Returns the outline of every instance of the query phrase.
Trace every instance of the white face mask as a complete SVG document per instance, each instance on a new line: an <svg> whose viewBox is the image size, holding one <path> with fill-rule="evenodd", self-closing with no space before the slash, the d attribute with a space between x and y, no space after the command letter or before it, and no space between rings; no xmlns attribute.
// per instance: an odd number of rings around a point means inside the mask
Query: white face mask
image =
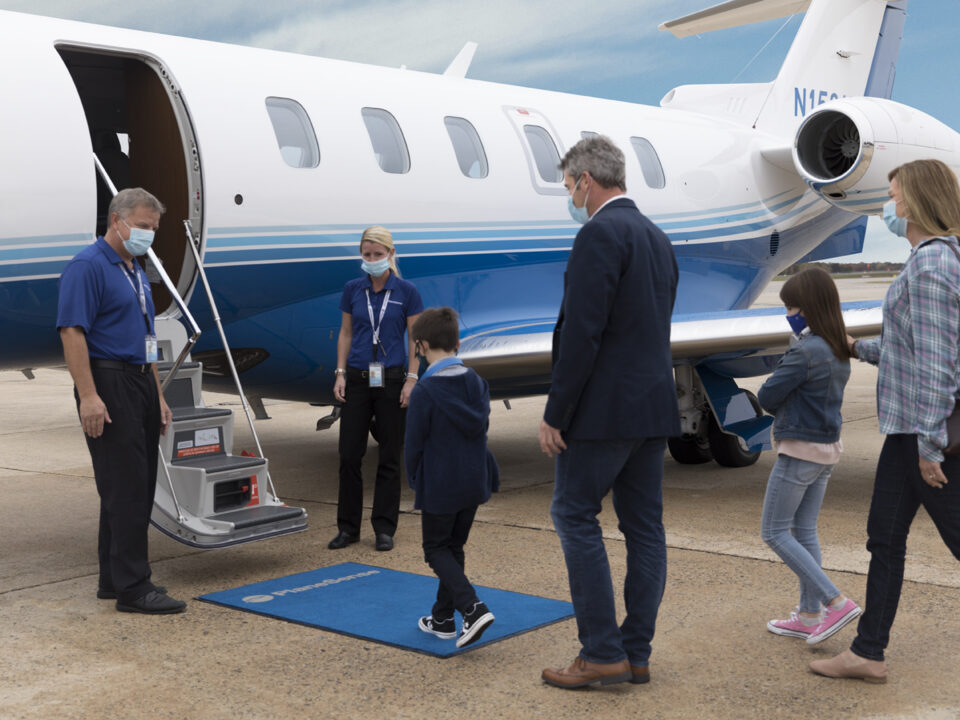
<svg viewBox="0 0 960 720"><path fill-rule="evenodd" d="M390 258L388 257L377 261L369 262L365 260L360 261L363 272L374 277L381 277L390 267Z"/></svg>
<svg viewBox="0 0 960 720"><path fill-rule="evenodd" d="M589 194L589 189L585 195L583 207L579 207L575 206L573 200L573 195L576 191L582 179L582 175L580 180L578 180L568 198L568 210L572 219L580 224L584 224L589 220L590 216L587 207L587 198Z"/></svg>
<svg viewBox="0 0 960 720"><path fill-rule="evenodd" d="M126 251L134 256L140 256L145 254L151 246L153 242L155 234L153 230L148 230L140 228L131 228L122 218L121 221L129 230L129 238L123 241L123 245Z"/></svg>

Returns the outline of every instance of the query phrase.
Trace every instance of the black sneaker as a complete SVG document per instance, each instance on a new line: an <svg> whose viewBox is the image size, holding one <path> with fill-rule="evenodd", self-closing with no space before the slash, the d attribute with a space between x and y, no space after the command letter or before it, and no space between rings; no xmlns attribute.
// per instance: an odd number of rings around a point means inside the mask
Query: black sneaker
<svg viewBox="0 0 960 720"><path fill-rule="evenodd" d="M459 649L479 640L482 634L494 621L494 615L491 613L483 602L477 601L471 610L466 613L463 617L463 622L461 631L456 644Z"/></svg>
<svg viewBox="0 0 960 720"><path fill-rule="evenodd" d="M451 639L456 637L456 627L453 615L449 619L439 620L436 619L430 616L419 617L418 626L421 631L431 634L442 639Z"/></svg>

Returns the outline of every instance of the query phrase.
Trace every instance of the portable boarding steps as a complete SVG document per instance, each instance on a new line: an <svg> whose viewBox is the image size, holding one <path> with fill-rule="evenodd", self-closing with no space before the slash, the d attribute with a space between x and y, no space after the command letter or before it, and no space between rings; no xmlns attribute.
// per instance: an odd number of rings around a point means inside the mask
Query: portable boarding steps
<svg viewBox="0 0 960 720"><path fill-rule="evenodd" d="M156 491L151 521L154 526L172 538L193 547L218 548L304 530L307 525L307 513L303 508L288 506L277 497L268 474L268 459L259 457L233 454L233 410L204 406L201 391L202 365L196 362L184 362L163 392L173 415L173 424L161 438ZM162 359L175 358L180 335L187 336L178 320L158 318L156 324ZM174 363L160 361L158 368L162 381Z"/></svg>

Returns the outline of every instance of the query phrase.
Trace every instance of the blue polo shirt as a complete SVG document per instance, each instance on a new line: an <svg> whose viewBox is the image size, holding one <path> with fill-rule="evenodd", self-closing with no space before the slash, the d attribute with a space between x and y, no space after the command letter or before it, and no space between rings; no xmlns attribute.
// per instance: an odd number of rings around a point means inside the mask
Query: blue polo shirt
<svg viewBox="0 0 960 720"><path fill-rule="evenodd" d="M97 241L78 253L65 268L59 282L57 328L80 326L85 333L90 357L140 364L146 363L145 342L147 327L138 297L138 274L143 286L148 321L152 335L155 311L149 282L138 262L134 261L134 272L128 271L121 257L101 236Z"/></svg>
<svg viewBox="0 0 960 720"><path fill-rule="evenodd" d="M365 291L369 291L371 305L375 322L379 322L380 314L386 294L390 290L390 297L379 332L381 345L379 361L386 367L406 366L407 358L405 336L408 317L421 313L424 308L419 292L413 284L398 277L392 270L382 291L374 293L370 276L366 275L348 282L345 286L340 304L341 311L352 315L352 341L346 365L365 371L374 360L373 345L373 334Z"/></svg>

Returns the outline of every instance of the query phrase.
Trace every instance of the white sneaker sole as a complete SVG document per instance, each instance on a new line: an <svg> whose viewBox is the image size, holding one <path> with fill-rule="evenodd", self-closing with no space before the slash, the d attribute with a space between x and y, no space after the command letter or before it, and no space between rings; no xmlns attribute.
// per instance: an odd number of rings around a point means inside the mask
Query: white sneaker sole
<svg viewBox="0 0 960 720"><path fill-rule="evenodd" d="M845 615L829 628L815 635L809 636L805 642L809 645L815 645L832 636L848 624L857 617L863 613L861 607L855 607L855 609Z"/></svg>
<svg viewBox="0 0 960 720"><path fill-rule="evenodd" d="M806 639L810 637L810 633L805 633L781 628L775 625L772 621L768 621L766 627L768 631L776 635ZM810 627L814 630L817 626L815 625Z"/></svg>
<svg viewBox="0 0 960 720"><path fill-rule="evenodd" d="M452 639L456 637L456 632L443 632L432 629L424 622L424 618L422 616L418 621L418 626L420 630L428 634L430 634L442 639Z"/></svg>
<svg viewBox="0 0 960 720"><path fill-rule="evenodd" d="M468 628L459 637L456 644L459 649L478 640L487 627L488 627L494 622L495 618L492 613L488 612L479 618Z"/></svg>

